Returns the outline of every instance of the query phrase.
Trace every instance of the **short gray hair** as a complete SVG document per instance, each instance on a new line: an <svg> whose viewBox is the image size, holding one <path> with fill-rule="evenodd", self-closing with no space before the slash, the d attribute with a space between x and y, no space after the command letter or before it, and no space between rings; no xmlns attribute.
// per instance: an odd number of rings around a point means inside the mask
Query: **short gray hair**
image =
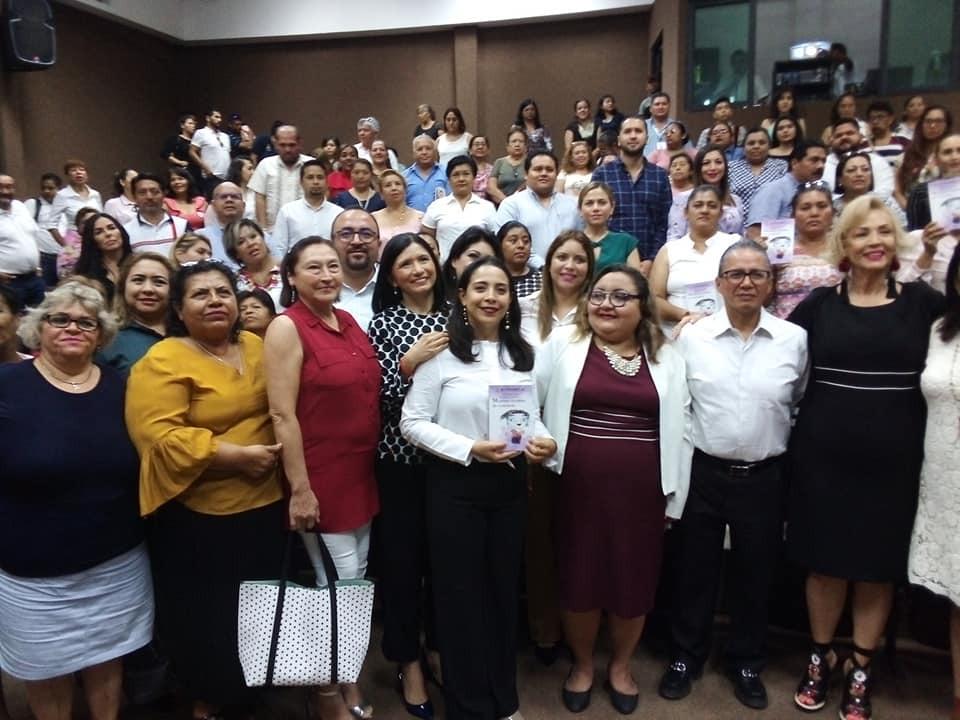
<svg viewBox="0 0 960 720"><path fill-rule="evenodd" d="M733 253L739 251L750 251L762 255L766 260L768 267L772 268L766 249L758 243L749 239L741 239L731 245L722 253L718 266L718 273L723 271L724 264L728 256Z"/></svg>
<svg viewBox="0 0 960 720"><path fill-rule="evenodd" d="M413 140L412 143L413 148L415 149L418 142L424 141L428 141L432 147L436 148L436 141L429 135L425 133L417 135Z"/></svg>
<svg viewBox="0 0 960 720"><path fill-rule="evenodd" d="M35 350L40 347L40 325L45 315L74 304L80 304L85 311L96 317L100 324L100 348L110 344L116 335L118 326L115 317L109 310L105 297L92 286L78 280L68 280L47 293L40 305L30 309L21 320L17 334L28 348Z"/></svg>
<svg viewBox="0 0 960 720"><path fill-rule="evenodd" d="M357 128L368 127L378 134L381 129L380 124L376 117L372 116L360 118L357 122Z"/></svg>

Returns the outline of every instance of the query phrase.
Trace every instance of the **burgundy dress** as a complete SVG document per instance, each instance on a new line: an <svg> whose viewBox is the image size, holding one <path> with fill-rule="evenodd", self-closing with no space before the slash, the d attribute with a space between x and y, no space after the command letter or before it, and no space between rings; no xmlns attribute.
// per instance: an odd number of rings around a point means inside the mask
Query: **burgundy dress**
<svg viewBox="0 0 960 720"><path fill-rule="evenodd" d="M570 429L563 470L559 480L555 525L560 606L575 613L601 608L627 619L646 614L653 606L661 564L665 509L659 466L659 397L645 361L637 375L629 378L614 371L601 350L591 344L573 399Z"/></svg>
<svg viewBox="0 0 960 720"><path fill-rule="evenodd" d="M313 313L299 300L284 312L295 324L303 350L303 362L296 413L301 430L305 460L311 487L319 503L319 532L340 533L356 529L368 523L379 510L378 492L374 474L376 451L380 436L379 394L381 373L376 354L367 336L350 314L338 308L334 309L340 330L334 330Z"/></svg>

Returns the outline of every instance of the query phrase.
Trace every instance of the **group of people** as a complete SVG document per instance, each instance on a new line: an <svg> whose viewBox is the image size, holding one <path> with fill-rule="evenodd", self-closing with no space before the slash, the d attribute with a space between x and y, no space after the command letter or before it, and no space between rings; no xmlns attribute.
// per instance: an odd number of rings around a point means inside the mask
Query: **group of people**
<svg viewBox="0 0 960 720"><path fill-rule="evenodd" d="M167 176L124 169L105 209L78 159L67 163L68 186L49 173L31 209L15 199L14 178L0 174L0 429L8 442L0 463L0 668L23 681L36 717L68 719L78 671L93 718L118 717L123 657L151 643L167 658L196 720L247 714L259 695L245 685L237 653L237 590L242 581L277 579L288 531L298 531L320 586L329 583L319 545L330 550L339 580L364 577L373 551L384 611L382 653L396 665L401 704L412 717L434 717L427 679L442 685L446 718L520 719L516 669L519 586L524 583L536 657L551 664L564 644L574 658L559 699L571 714L589 707L595 678L595 643L605 614L612 642L602 684L615 711L629 715L641 698L630 664L662 577L669 577L672 656L658 686L661 697L677 701L689 694L708 656L726 527L730 526L730 634L722 655L736 698L750 709L767 707L764 670L769 594L784 538L790 559L805 568L812 648L793 701L804 711L824 708L834 671L844 675L839 715L846 720L871 718L872 657L880 645L896 585L911 580L951 599L954 673L960 673L960 578L953 521L958 454L956 357L960 343L960 232L931 218L928 182L960 176L960 141L945 107L930 106L915 117L912 143L889 142L892 109L875 102L869 111L871 145L853 114L836 114L826 144L802 138L803 124L789 88L775 92L769 123L740 132L723 98L695 151L662 92L651 98L649 119L619 114L613 97L576 101L561 166L532 99L522 102L503 157L490 164L487 137L469 134L461 112L420 106L407 168L380 139L377 119L361 118L356 146L327 139L308 156L295 126L277 122L264 143L236 116L225 133L220 110L210 110L203 129L188 115L165 149ZM373 717L359 684L317 687L312 702L323 720ZM794 223L792 253L781 263L762 227L789 217ZM848 594L853 614L853 653L841 659L834 638ZM784 160L770 152L788 118L794 134ZM661 562L668 530L679 548L672 564ZM60 261L71 241L78 248L71 266Z"/></svg>

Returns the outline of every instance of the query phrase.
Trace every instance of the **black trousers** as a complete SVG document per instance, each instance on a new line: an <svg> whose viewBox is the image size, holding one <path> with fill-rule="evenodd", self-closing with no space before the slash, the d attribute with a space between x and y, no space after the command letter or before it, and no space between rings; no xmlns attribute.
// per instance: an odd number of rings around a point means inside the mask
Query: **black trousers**
<svg viewBox="0 0 960 720"><path fill-rule="evenodd" d="M384 596L382 652L392 662L405 663L417 660L420 655L420 628L426 629L426 647L435 648L432 599L429 594L426 509L426 474L424 466L396 462L381 458L375 465L380 497L380 512L375 520L379 569L380 588Z"/></svg>
<svg viewBox="0 0 960 720"><path fill-rule="evenodd" d="M427 464L427 513L438 644L441 655L447 720L493 720L514 714L519 705L516 683L518 592L522 556L527 493L523 458L514 458L514 466L476 462L466 467L443 461L434 461Z"/></svg>
<svg viewBox="0 0 960 720"><path fill-rule="evenodd" d="M727 471L698 451L694 453L690 491L681 522L676 527L678 548L675 567L675 589L672 628L675 656L694 669L700 669L709 657L711 632L717 596L723 570L723 544L726 524L730 527L731 536L729 604L732 630L723 655L728 669L750 668L759 672L764 665L768 615L768 597L777 562L782 550L783 508L785 485L779 460L745 475Z"/></svg>

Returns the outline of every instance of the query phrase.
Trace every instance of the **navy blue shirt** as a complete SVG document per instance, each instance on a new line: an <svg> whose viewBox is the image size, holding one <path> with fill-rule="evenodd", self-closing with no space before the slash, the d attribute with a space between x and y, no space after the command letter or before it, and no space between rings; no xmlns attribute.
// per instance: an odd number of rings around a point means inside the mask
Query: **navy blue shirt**
<svg viewBox="0 0 960 720"><path fill-rule="evenodd" d="M3 450L0 454L0 568L13 575L25 577L52 577L80 572L123 554L143 541L138 495L139 459L124 427L124 378L114 369L101 366L101 377L94 390L76 395L56 389L38 371L31 360L0 366L0 436L3 440Z"/></svg>

